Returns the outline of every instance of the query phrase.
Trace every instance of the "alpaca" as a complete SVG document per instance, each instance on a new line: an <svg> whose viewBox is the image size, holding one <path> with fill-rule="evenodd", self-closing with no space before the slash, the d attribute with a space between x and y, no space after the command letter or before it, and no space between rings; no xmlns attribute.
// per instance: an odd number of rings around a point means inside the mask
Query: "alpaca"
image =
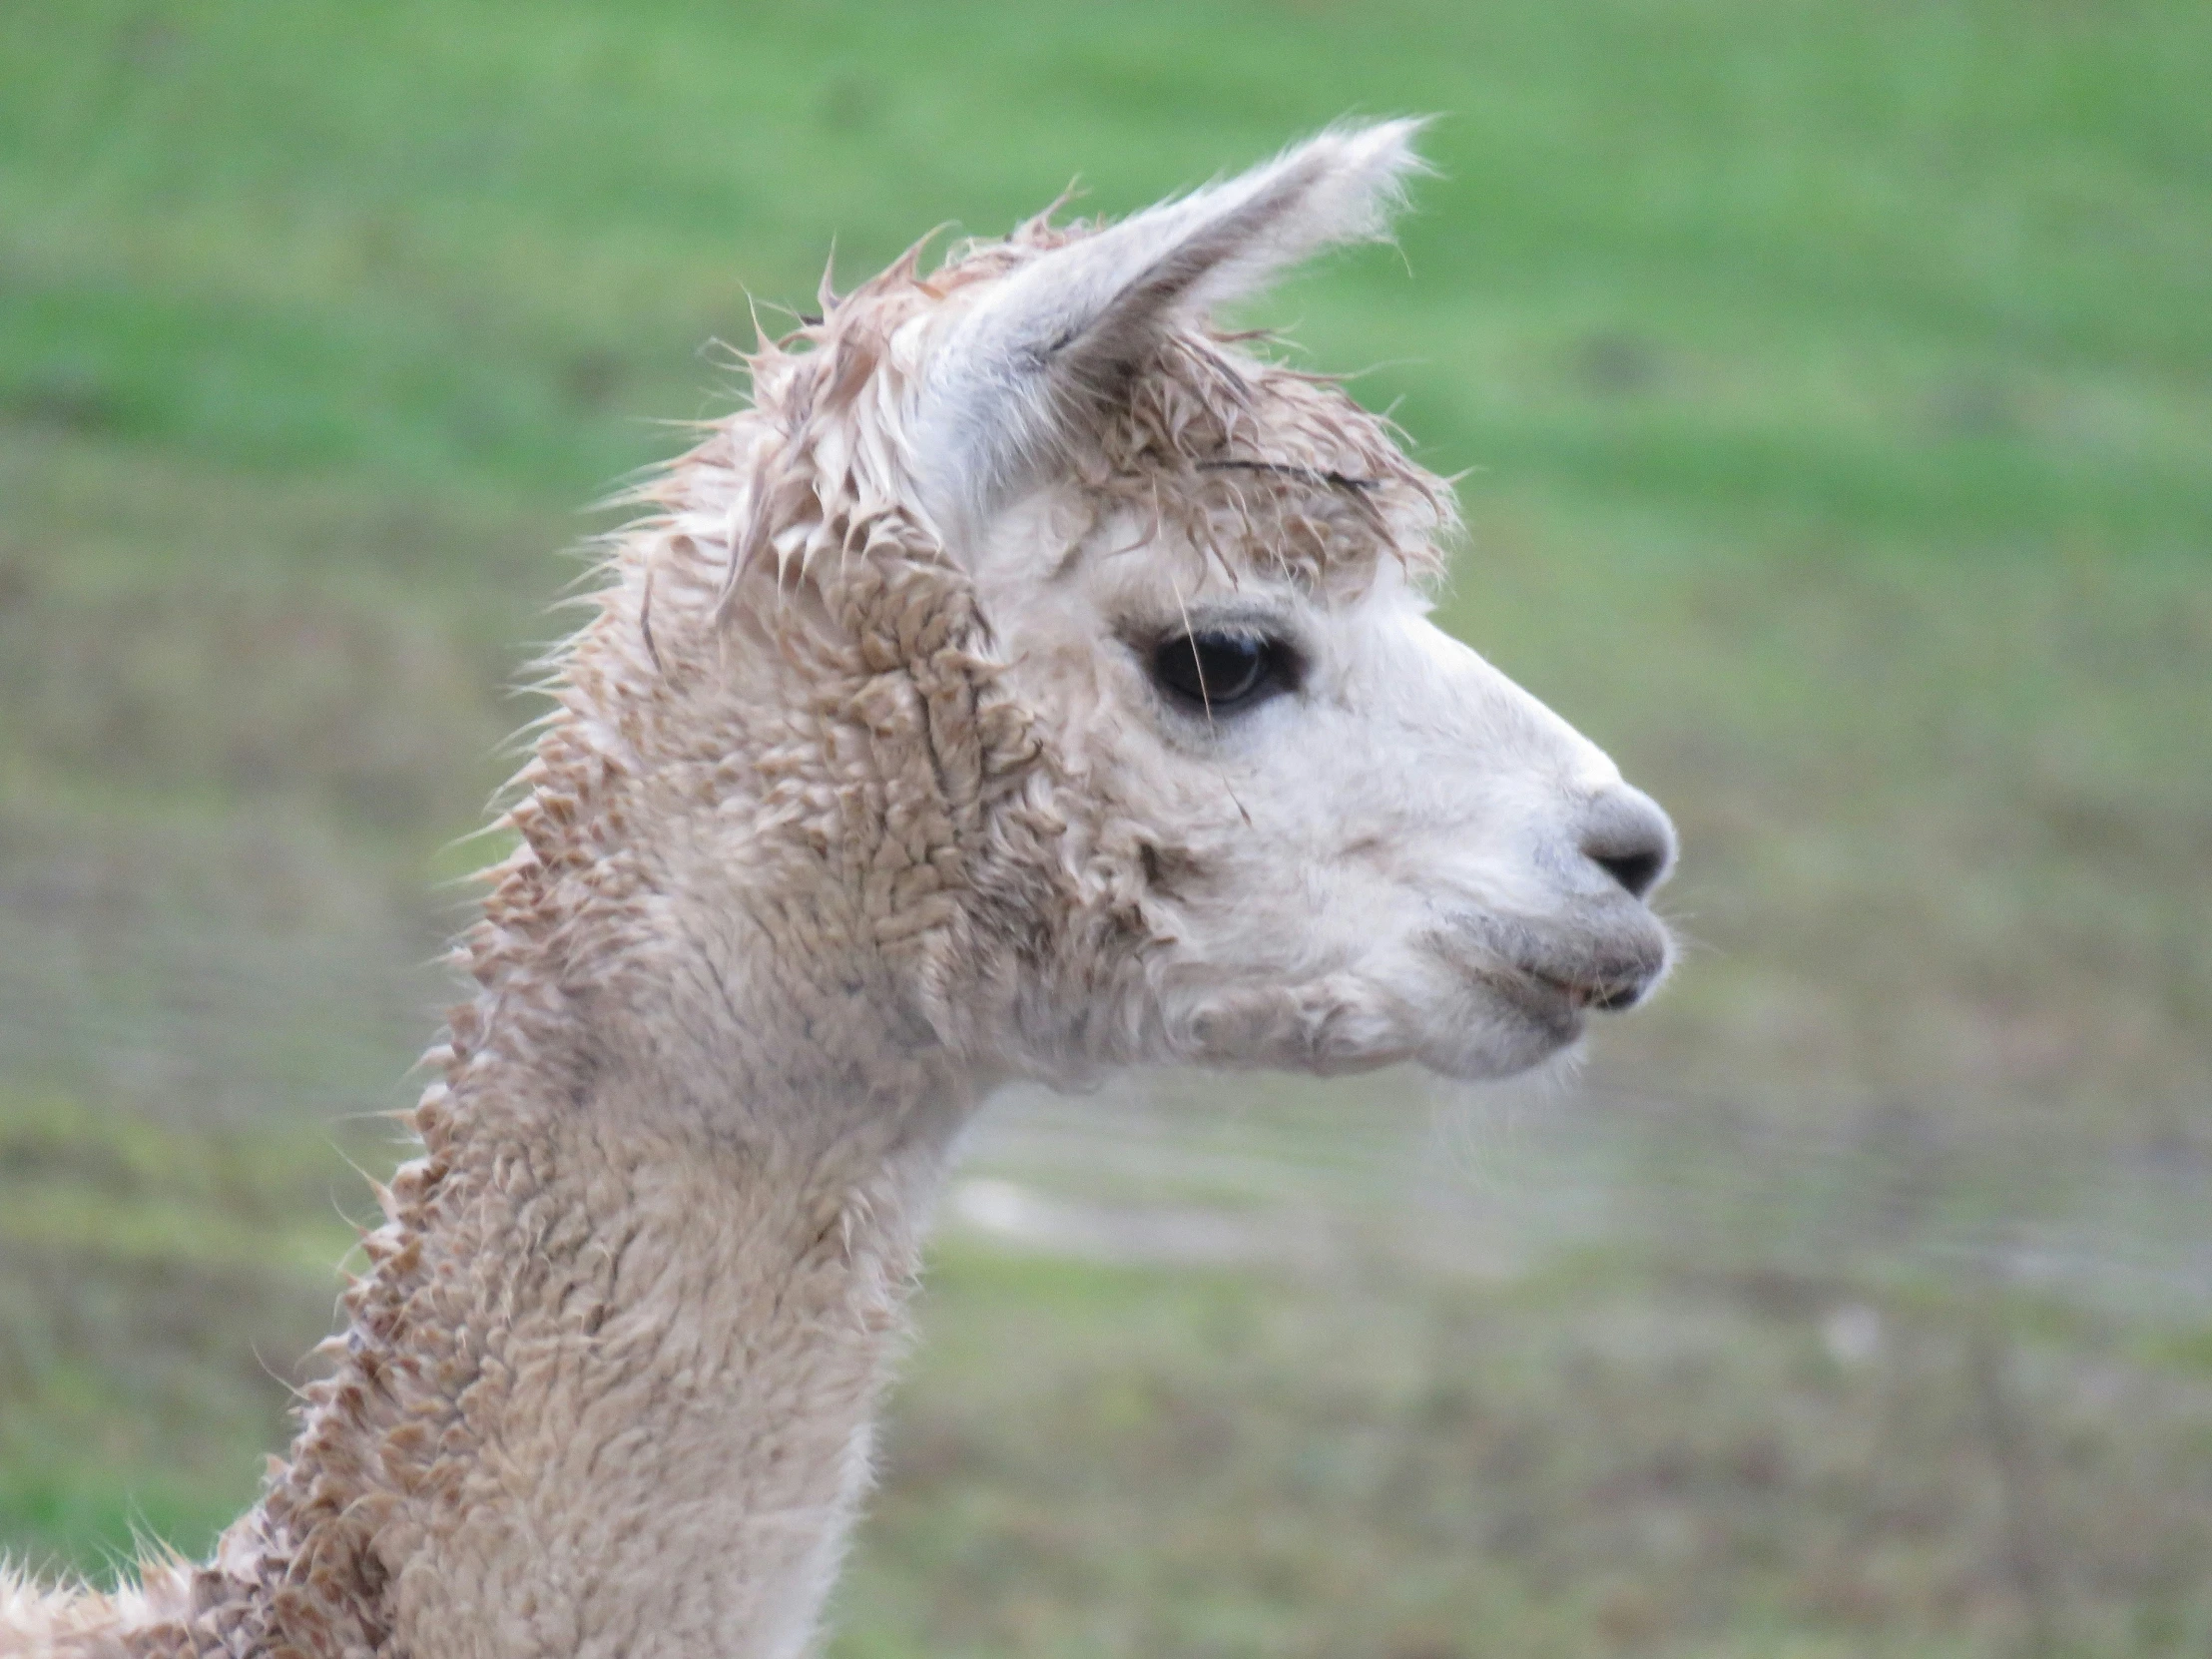
<svg viewBox="0 0 2212 1659"><path fill-rule="evenodd" d="M1110 225L1029 224L923 272L917 250L751 357L752 397L640 493L647 515L613 539L593 617L558 656L554 700L504 821L519 834L457 955L472 978L412 1119L421 1154L396 1173L292 1446L206 1566L159 1561L114 1595L0 1583L0 1651L54 1656L792 1657L807 1647L869 1471L869 1435L929 1209L959 1129L993 1088L1018 1077L1076 1084L1119 1066L1177 1064L1335 1072L1408 1060L1457 1078L1513 1073L1573 1043L1588 1012L1637 1002L1667 968L1669 938L1644 901L1675 855L1668 820L1584 738L1423 616L1451 498L1332 381L1285 368L1209 325L1210 310L1326 246L1380 235L1417 161L1409 122L1334 129L1251 172Z"/></svg>

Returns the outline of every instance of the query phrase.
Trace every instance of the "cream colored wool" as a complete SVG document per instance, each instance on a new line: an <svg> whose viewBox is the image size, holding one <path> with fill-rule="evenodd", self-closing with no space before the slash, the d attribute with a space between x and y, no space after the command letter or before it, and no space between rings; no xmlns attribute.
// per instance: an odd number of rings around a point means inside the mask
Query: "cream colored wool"
<svg viewBox="0 0 2212 1659"><path fill-rule="evenodd" d="M1252 173L1107 228L1032 225L923 274L915 253L751 359L753 396L642 493L649 514L612 541L596 615L558 656L555 701L505 819L520 834L458 956L473 980L412 1120L423 1151L396 1175L293 1445L208 1565L150 1562L139 1586L109 1596L0 1579L0 1653L48 1655L790 1657L807 1647L869 1469L868 1431L951 1141L984 1094L1009 1078L1082 1079L1114 1066L1189 1062L1337 1070L1408 1059L1463 1077L1519 1070L1573 1041L1589 1004L1632 1001L1664 971L1669 946L1641 898L1673 853L1666 822L1591 746L1421 615L1451 501L1337 385L1283 368L1208 328L1208 310L1326 244L1376 234L1414 160L1400 123L1331 132ZM1266 636L1296 650L1299 683L1253 709L1178 706L1147 674L1152 651L1190 629Z"/></svg>

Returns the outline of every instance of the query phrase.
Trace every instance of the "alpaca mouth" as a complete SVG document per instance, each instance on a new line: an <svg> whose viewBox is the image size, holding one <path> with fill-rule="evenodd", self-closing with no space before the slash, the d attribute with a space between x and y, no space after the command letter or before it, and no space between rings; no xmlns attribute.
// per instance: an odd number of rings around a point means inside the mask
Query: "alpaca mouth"
<svg viewBox="0 0 2212 1659"><path fill-rule="evenodd" d="M1477 976L1543 1022L1578 1030L1586 1012L1623 1012L1642 1002L1665 976L1670 953L1665 933L1655 921L1594 948L1594 941L1577 940L1565 950L1541 950L1527 927L1489 917L1460 924L1458 936L1472 935L1494 953L1492 966L1475 970Z"/></svg>
<svg viewBox="0 0 2212 1659"><path fill-rule="evenodd" d="M1639 971L1627 975L1575 978L1523 964L1521 971L1548 991L1563 999L1575 1011L1621 1012L1632 1008L1645 998L1657 980L1659 973Z"/></svg>
<svg viewBox="0 0 2212 1659"><path fill-rule="evenodd" d="M1543 1037L1546 1049L1571 1044L1581 1036L1588 1008L1593 1004L1586 988L1556 974L1516 965L1496 964L1461 968L1469 980Z"/></svg>
<svg viewBox="0 0 2212 1659"><path fill-rule="evenodd" d="M1529 1037L1541 1046L1523 1059L1524 1064L1577 1042L1583 1035L1590 1013L1623 1011L1639 1002L1656 982L1658 973L1605 975L1562 973L1555 967L1519 962L1477 970L1473 976L1496 1002L1525 1024Z"/></svg>

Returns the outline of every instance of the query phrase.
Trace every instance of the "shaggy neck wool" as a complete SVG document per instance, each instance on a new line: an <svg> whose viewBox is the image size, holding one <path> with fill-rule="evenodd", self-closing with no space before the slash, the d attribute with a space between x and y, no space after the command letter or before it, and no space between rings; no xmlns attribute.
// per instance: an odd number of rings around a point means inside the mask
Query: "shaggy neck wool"
<svg viewBox="0 0 2212 1659"><path fill-rule="evenodd" d="M509 1053L498 1017L454 1050L451 1083L431 1091L416 1116L428 1153L392 1184L389 1223L368 1241L376 1269L348 1294L350 1321L334 1376L310 1390L306 1424L286 1467L196 1587L195 1641L224 1652L644 1655L730 1651L731 1632L750 1632L746 1653L794 1653L805 1640L867 1466L866 1433L942 1147L938 1135L768 1139L737 1132L623 1057L620 1036L552 1057ZM946 1103L916 1095L794 1102L826 1122L913 1123Z"/></svg>
<svg viewBox="0 0 2212 1659"><path fill-rule="evenodd" d="M793 1655L807 1643L868 1469L868 1429L944 1154L992 1070L959 1051L974 1011L975 921L993 906L972 864L986 811L1017 793L1037 754L1022 722L994 714L964 579L846 463L827 474L785 421L756 409L722 424L655 491L667 510L617 540L597 616L561 654L549 720L506 821L519 836L460 955L478 987L430 1058L440 1073L411 1117L424 1151L379 1192L388 1220L363 1242L372 1266L348 1291L331 1376L305 1390L302 1430L258 1507L230 1530L209 1567L155 1569L141 1593L0 1609L60 1654L159 1655ZM732 588L757 491L784 503L779 529L854 550L838 581L792 593L769 567ZM784 391L835 415L837 352L762 375L764 405ZM816 448L846 440L818 418Z"/></svg>

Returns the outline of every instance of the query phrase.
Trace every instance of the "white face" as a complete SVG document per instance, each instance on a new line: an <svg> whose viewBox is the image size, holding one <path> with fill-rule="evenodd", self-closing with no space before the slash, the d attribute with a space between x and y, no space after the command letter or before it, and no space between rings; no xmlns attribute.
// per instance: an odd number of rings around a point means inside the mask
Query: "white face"
<svg viewBox="0 0 2212 1659"><path fill-rule="evenodd" d="M1668 936L1642 901L1673 859L1666 817L1567 725L1433 625L1394 561L1434 523L1436 491L1349 401L1208 343L1206 315L1323 246L1379 234L1415 160L1410 123L1336 128L1245 175L1073 239L1037 238L996 276L963 285L892 347L921 366L909 414L930 519L972 578L1012 696L1031 713L1061 778L1048 814L1068 824L1049 849L1075 889L1049 946L1028 935L1013 1035L1040 1068L1161 1060L1339 1070L1412 1059L1452 1076L1494 1076L1530 1066L1576 1039L1589 1007L1625 1007L1666 969ZM1363 559L1360 538L1307 561L1313 586L1267 574L1307 544L1271 538L1295 522L1335 533L1365 522L1377 574L1334 598ZM1205 503L1293 485L1345 493L1279 521ZM1194 509L1228 552L1178 544L1163 504Z"/></svg>
<svg viewBox="0 0 2212 1659"><path fill-rule="evenodd" d="M1138 1050L1088 1058L1270 1066L1329 1072L1410 1060L1455 1077L1501 1076L1539 1062L1578 1037L1588 1008L1627 1007L1654 985L1669 961L1667 933L1642 901L1673 861L1674 837L1666 817L1586 739L1426 618L1423 598L1387 560L1363 596L1328 604L1285 579L1225 575L1154 547L1127 557L1128 527L1102 526L1039 582L1039 547L1067 546L1067 505L1038 497L994 524L974 573L1017 700L1035 712L1069 779L1070 853L1089 881L1141 906L1146 936L1131 938L1119 993L1140 1003L1107 1022ZM1071 1040L1060 1026L1028 1033L1037 1047Z"/></svg>

